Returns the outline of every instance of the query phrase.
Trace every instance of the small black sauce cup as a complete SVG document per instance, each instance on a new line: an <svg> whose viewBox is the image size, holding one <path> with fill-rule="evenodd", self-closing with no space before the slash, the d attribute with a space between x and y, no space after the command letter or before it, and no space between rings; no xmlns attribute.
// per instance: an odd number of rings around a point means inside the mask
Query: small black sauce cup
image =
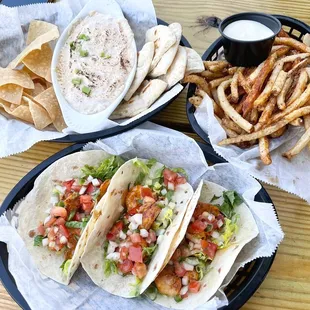
<svg viewBox="0 0 310 310"><path fill-rule="evenodd" d="M279 32L282 26L278 19L270 15L262 13L248 12L233 15L223 20L219 26L219 30L222 36L225 57L228 62L235 66L249 67L258 65L265 60L268 56L271 50L275 37ZM269 28L273 31L274 35L265 39L249 41L243 41L234 39L229 37L223 33L224 29L231 23L240 20L250 20L254 21L259 22Z"/></svg>

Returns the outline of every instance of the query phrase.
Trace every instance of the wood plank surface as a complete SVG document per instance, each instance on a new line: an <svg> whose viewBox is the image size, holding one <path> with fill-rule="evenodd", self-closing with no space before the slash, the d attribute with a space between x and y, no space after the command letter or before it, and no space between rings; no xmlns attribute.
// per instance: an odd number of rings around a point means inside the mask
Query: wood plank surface
<svg viewBox="0 0 310 310"><path fill-rule="evenodd" d="M269 274L259 289L243 308L247 310L296 309L310 309L310 231L310 208L303 200L267 184L266 189L273 200L278 212L280 221L285 234L285 240L280 246L274 263ZM269 0L253 1L240 0L236 1L196 0L189 1L183 0L153 0L158 17L168 22L180 22L183 27L183 33L193 47L201 54L205 51L208 47L219 35L216 29L208 29L196 22L199 17L214 16L222 18L235 13L245 11L259 11L268 13L289 15L310 24L310 1L304 0L293 1L285 0L267 1ZM41 142L22 154L15 155L8 158L0 159L0 203L19 180L28 172L42 161L68 145L48 142ZM197 136L192 133L186 116L185 105L186 90L178 99L152 120L155 122L173 128L186 131L188 135L198 140ZM0 309L20 309L0 283Z"/></svg>

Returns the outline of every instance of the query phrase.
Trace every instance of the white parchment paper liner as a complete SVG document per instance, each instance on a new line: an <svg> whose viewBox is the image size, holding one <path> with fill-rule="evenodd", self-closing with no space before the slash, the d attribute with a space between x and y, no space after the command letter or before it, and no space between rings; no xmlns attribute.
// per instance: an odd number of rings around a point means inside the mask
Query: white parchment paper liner
<svg viewBox="0 0 310 310"><path fill-rule="evenodd" d="M42 20L56 24L61 32L79 12L88 0L62 0L56 3L38 4L10 8L0 4L0 66L5 67L20 53L25 46L26 38L30 22L35 19ZM51 127L41 131L37 130L31 125L15 119L6 114L4 116L0 114L0 158L22 152L28 149L37 142L51 140L63 137L69 134L74 134L75 132L67 128L61 134ZM145 32L150 28L157 24L156 16L152 0L117 0L135 35L137 50L141 49L144 43L145 37ZM169 100L182 91L183 87L178 84L162 96L147 110L132 118L118 121L103 120L102 129L106 129L114 127L118 125L124 126L136 120L163 105Z"/></svg>
<svg viewBox="0 0 310 310"><path fill-rule="evenodd" d="M209 136L212 146L215 151L229 162L238 168L260 180L278 187L286 191L297 195L310 203L310 198L309 183L306 181L310 179L310 152L307 147L300 154L296 156L290 161L283 157L282 154L294 145L304 132L303 128L294 127L290 126L289 130L281 137L277 139L271 139L270 150L271 148L272 164L267 166L262 163L259 156L259 148L257 144L248 149L241 149L235 145L222 146L218 146L218 142L226 138L226 134L217 120L214 116L213 107L212 103L209 97L205 97L201 104L196 110L194 114L199 125Z"/></svg>
<svg viewBox="0 0 310 310"><path fill-rule="evenodd" d="M283 233L275 215L272 204L253 202L254 197L261 187L258 182L235 167L229 164L219 164L208 167L202 151L194 140L178 132L150 123L146 123L138 128L116 136L85 145L84 150L102 149L112 154L122 155L125 159L137 156L144 158L155 158L168 166L175 167L183 167L188 173L190 182L195 185L202 178L219 184L229 189L238 191L244 198L253 213L259 229L259 236L246 246L241 252L227 277L224 281L224 286L230 281L239 268L248 262L258 257L263 257L272 255L283 237ZM114 296L107 293L94 285L84 271L80 268L73 277L69 286L63 286L41 275L32 262L21 238L7 219L11 219L11 212L7 212L7 216L0 217L0 241L7 243L9 254L9 268L15 279L18 287L32 309L111 309L115 310L122 309L161 309L161 307L144 298L126 299ZM198 309L215 309L228 303L222 288L217 293L207 304L203 305ZM12 224L16 222L16 217Z"/></svg>

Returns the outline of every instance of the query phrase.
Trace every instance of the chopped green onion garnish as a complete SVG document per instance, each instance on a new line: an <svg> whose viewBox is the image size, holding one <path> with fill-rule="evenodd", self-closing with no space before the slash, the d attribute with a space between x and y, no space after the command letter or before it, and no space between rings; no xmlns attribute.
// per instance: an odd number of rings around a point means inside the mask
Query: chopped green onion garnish
<svg viewBox="0 0 310 310"><path fill-rule="evenodd" d="M89 87L85 86L83 86L82 91L82 92L88 96L90 95L91 91L91 89Z"/></svg>
<svg viewBox="0 0 310 310"><path fill-rule="evenodd" d="M71 43L70 41L70 50L75 50L76 48L76 42L72 41Z"/></svg>
<svg viewBox="0 0 310 310"><path fill-rule="evenodd" d="M77 69L75 69L74 72L76 74L80 74L81 72L81 70Z"/></svg>
<svg viewBox="0 0 310 310"><path fill-rule="evenodd" d="M177 303L182 301L182 297L179 295L178 295L174 297L174 299Z"/></svg>
<svg viewBox="0 0 310 310"><path fill-rule="evenodd" d="M79 39L87 41L91 40L90 39L90 37L84 34L80 34L78 38Z"/></svg>
<svg viewBox="0 0 310 310"><path fill-rule="evenodd" d="M84 50L81 49L80 52L80 56L85 57L89 56L88 55L88 51Z"/></svg>
<svg viewBox="0 0 310 310"><path fill-rule="evenodd" d="M82 79L80 78L74 78L73 80L72 78L72 83L75 85L80 85L82 83Z"/></svg>
<svg viewBox="0 0 310 310"><path fill-rule="evenodd" d="M100 55L100 57L105 58L103 59L108 59L112 57L110 55L106 55L103 51Z"/></svg>

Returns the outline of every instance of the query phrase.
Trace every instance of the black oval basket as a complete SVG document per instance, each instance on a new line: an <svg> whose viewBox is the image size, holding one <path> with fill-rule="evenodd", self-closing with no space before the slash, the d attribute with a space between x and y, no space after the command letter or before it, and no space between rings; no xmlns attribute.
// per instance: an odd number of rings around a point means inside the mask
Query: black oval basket
<svg viewBox="0 0 310 310"><path fill-rule="evenodd" d="M275 254L267 258L259 258L248 264L243 268L238 271L234 278L225 290L227 296L229 301L229 305L221 309L238 309L243 306L246 301L253 295L265 278L274 260ZM57 160L65 156L82 150L84 144L75 144L57 153L44 161L28 173L11 191L3 202L0 212L0 217L7 209L12 209L17 202L28 194L33 187L35 179L49 166ZM0 242L0 278L6 289L12 297L23 309L30 310L29 306L19 291L11 274L8 269L8 257L7 248L5 243ZM222 163L225 161L222 158L215 154L211 146L206 144L198 143L202 150L207 161L211 163ZM273 202L263 187L254 199L260 202L272 203Z"/></svg>
<svg viewBox="0 0 310 310"><path fill-rule="evenodd" d="M296 19L287 16L279 15L272 15L280 21L285 31L292 37L296 39L301 41L303 36L307 33L310 33L310 26ZM196 108L189 102L189 98L195 94L196 86L195 84L190 84L188 89L187 98L186 108L187 116L192 128L206 143L210 143L209 137L198 124L194 114ZM216 60L223 57L223 48L222 39L218 38L215 42L211 44L202 57L203 60Z"/></svg>

